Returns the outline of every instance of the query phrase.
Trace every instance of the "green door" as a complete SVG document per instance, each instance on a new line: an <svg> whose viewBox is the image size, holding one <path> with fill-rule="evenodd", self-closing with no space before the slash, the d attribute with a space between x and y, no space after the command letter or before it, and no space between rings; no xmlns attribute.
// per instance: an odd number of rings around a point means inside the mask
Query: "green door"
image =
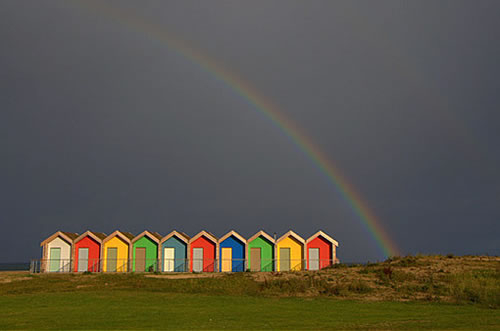
<svg viewBox="0 0 500 331"><path fill-rule="evenodd" d="M60 258L61 254L61 248L50 248L49 263L49 271L52 272L57 272L60 270L61 260Z"/></svg>
<svg viewBox="0 0 500 331"><path fill-rule="evenodd" d="M116 272L117 270L117 252L118 248L114 247L108 247L107 250L107 270L105 271L112 272Z"/></svg>

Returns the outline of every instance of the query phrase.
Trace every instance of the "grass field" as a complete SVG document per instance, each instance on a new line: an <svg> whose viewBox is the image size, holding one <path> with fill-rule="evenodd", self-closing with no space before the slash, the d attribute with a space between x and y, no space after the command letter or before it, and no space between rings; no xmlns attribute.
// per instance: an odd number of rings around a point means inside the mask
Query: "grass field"
<svg viewBox="0 0 500 331"><path fill-rule="evenodd" d="M1 296L0 329L167 329L298 329L308 330L333 329L389 329L424 329L471 330L484 329L497 330L500 326L500 318L498 310L484 308L468 305L457 305L430 303L376 302L365 302L324 298L274 298L181 294L155 293L148 291L123 291L118 290L103 292L85 292L77 294L69 292L34 295Z"/></svg>
<svg viewBox="0 0 500 331"><path fill-rule="evenodd" d="M266 329L270 330L285 329L319 330L324 329L349 330L420 330L424 329L443 330L500 330L500 310L497 305L500 295L500 263L498 259L421 257L401 259L365 266L342 267L316 272L283 273L279 274L266 273L157 275L153 274L33 274L0 272L0 329L215 329ZM432 274L432 283L428 282L427 274Z"/></svg>

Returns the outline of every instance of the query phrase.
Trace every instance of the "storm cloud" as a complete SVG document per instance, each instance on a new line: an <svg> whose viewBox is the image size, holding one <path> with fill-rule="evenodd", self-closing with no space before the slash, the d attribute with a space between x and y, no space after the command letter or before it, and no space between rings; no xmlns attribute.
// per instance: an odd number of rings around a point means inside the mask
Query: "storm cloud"
<svg viewBox="0 0 500 331"><path fill-rule="evenodd" d="M110 16L107 12L78 2L5 0L0 3L0 216L3 239L0 244L0 262L26 261L40 256L38 243L57 230L82 233L88 229L109 233L116 229L138 233L146 229L166 234L175 228L192 235L205 228L219 237L233 228L247 238L261 229L278 236L291 229L306 238L321 228L341 243L337 253L342 261L373 261L384 257L375 240L337 188L287 136L235 90L166 43ZM397 1L108 1L109 8L118 8L158 27L217 62L273 102L283 115L297 124L359 192L403 254L427 253L500 254L500 80L500 3L496 1L422 1L409 3Z"/></svg>

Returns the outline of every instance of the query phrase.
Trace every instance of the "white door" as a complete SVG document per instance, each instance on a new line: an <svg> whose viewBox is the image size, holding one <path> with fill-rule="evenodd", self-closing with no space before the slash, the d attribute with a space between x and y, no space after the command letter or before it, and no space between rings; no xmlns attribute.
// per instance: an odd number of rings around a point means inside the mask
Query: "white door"
<svg viewBox="0 0 500 331"><path fill-rule="evenodd" d="M319 248L309 248L309 270L319 270Z"/></svg>
<svg viewBox="0 0 500 331"><path fill-rule="evenodd" d="M174 271L175 263L175 248L171 248L168 247L164 248L164 268L163 270L167 272L172 272Z"/></svg>
<svg viewBox="0 0 500 331"><path fill-rule="evenodd" d="M193 271L196 272L202 272L203 270L203 248L193 248Z"/></svg>
<svg viewBox="0 0 500 331"><path fill-rule="evenodd" d="M89 249L87 248L79 248L78 253L78 272L83 272L88 271L88 259Z"/></svg>

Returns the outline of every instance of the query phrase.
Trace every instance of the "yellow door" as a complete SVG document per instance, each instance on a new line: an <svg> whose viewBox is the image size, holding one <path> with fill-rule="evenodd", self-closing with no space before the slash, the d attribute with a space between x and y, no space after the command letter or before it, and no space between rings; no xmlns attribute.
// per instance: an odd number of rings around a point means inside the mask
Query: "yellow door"
<svg viewBox="0 0 500 331"><path fill-rule="evenodd" d="M222 266L221 271L224 272L231 272L232 270L232 248L222 248L221 257Z"/></svg>

